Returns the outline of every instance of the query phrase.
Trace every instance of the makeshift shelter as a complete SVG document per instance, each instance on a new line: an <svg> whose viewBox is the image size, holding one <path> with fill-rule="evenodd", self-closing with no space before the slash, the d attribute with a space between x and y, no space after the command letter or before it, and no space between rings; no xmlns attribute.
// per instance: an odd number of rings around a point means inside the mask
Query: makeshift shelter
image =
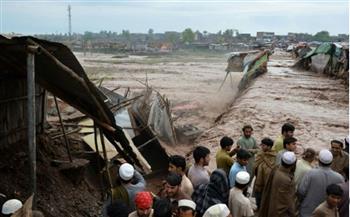
<svg viewBox="0 0 350 217"><path fill-rule="evenodd" d="M28 141L28 146L25 142L21 144L21 150L28 153L31 171L33 188L32 192L36 192L35 188L36 184L36 135L43 133L43 126L45 122L46 112L46 98L45 90L50 92L78 110L93 120L95 127L105 136L100 138L102 145L107 142L102 138L106 137L111 145L117 150L118 154L128 162L141 169L147 171L148 167L142 157L131 144L123 129L117 125L113 114L105 102L102 92L89 80L84 70L72 52L65 45L38 39L33 37L21 37L7 38L0 35L0 82L1 86L0 101L0 131L0 151L17 142L24 141ZM69 151L69 146L66 142L68 153ZM103 156L107 161L107 156ZM62 129L64 135L64 126Z"/></svg>
<svg viewBox="0 0 350 217"><path fill-rule="evenodd" d="M249 83L254 79L260 75L266 72L267 72L267 64L270 53L270 51L266 50L256 54L250 54L245 57L243 61L243 68L244 68L243 72L243 76L238 86L239 91L241 91L246 88Z"/></svg>
<svg viewBox="0 0 350 217"><path fill-rule="evenodd" d="M310 48L308 52L303 55L299 56L296 63L295 62L294 67L301 68L313 71L317 73L323 73L333 77L340 78L344 80L348 83L349 75L349 45L342 45L335 43L322 43L318 47L314 48Z"/></svg>

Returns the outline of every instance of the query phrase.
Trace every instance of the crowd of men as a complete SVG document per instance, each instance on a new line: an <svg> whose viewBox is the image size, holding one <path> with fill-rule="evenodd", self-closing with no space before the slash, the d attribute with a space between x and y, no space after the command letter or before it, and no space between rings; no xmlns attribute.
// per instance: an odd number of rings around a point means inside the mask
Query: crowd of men
<svg viewBox="0 0 350 217"><path fill-rule="evenodd" d="M238 140L235 147L233 138L225 136L220 140L220 148L215 155L217 168L213 171L208 170L210 159L210 149L198 145L193 152L194 164L188 167L185 157L178 155L174 155L169 158L169 172L158 193L147 191L146 181L143 177L132 165L125 163L120 166L118 171L120 184L113 188L111 197L106 201L103 211L103 216L110 217L249 217L253 216L264 217L349 217L349 179L348 136L344 141L338 140L331 140L329 149L323 149L318 152L311 148L307 148L303 153L300 159L296 158L297 139L293 136L295 128L292 124L287 123L282 126L281 133L274 141L269 138L263 138L259 144L253 136L253 126L247 125L242 128L242 135ZM10 213L14 210L14 206L19 207L18 200L12 204L4 204L2 212Z"/></svg>
<svg viewBox="0 0 350 217"><path fill-rule="evenodd" d="M129 164L125 163L119 168L119 175L123 184L113 190L113 203L108 204L106 216L111 217L229 217L248 217L252 216L267 217L342 217L349 216L348 147L348 139L344 140L345 144L340 140L331 140L329 149L324 149L318 152L311 148L307 148L298 160L296 156L297 139L293 137L295 128L292 124L287 123L282 126L281 134L274 141L269 138L263 138L259 144L253 136L253 126L247 125L242 128L242 135L234 147L234 140L226 136L220 140L220 148L215 155L217 168L210 173L208 167L210 160L210 149L198 145L193 152L194 164L188 168L184 156L174 155L169 158L169 172L161 190L155 194L146 190L146 182L138 172Z"/></svg>

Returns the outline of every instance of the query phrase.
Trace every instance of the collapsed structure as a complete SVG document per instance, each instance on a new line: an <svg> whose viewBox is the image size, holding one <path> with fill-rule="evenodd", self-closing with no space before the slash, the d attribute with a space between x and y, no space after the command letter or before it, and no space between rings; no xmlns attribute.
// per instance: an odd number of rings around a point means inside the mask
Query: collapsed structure
<svg viewBox="0 0 350 217"><path fill-rule="evenodd" d="M271 53L269 50L262 51L236 52L230 53L227 61L228 64L225 70L226 74L225 80L230 72L243 72L243 76L238 86L239 91L244 90L251 81L255 78L262 74L267 72L267 66L268 58Z"/></svg>
<svg viewBox="0 0 350 217"><path fill-rule="evenodd" d="M33 37L21 37L7 38L0 35L0 130L0 149L5 155L9 150L14 149L14 153L18 152L30 162L30 175L23 179L19 185L15 184L10 189L0 188L0 192L8 194L16 191L23 192L19 198L24 199L34 194L34 208L37 194L36 184L37 172L41 173L39 177L41 182L45 172L36 169L37 153L40 153L39 159L43 160L36 143L42 148L54 150L46 146L51 144L52 137L46 136L45 129L48 125L47 118L47 97L49 92L53 95L62 129L60 137L65 137L68 158L61 160L50 159L52 164L65 164L70 162L72 166L64 167L65 175L70 176L72 170L78 171L78 175L83 175L79 167L85 167L90 162L72 159L71 148L67 138L69 132L65 132L65 127L61 117L56 97L75 108L89 118L88 131L83 139L96 156L100 156L107 168L112 159L125 161L130 163L145 173L164 171L167 167L168 155L175 152L165 151L165 146L173 146L177 144L176 133L172 123L169 106L169 101L158 93L154 94L152 88L146 88L145 92L131 100L117 94L110 90L98 87L90 81L82 67L72 52L65 45L38 39ZM40 205L47 216L54 216L65 211L48 208L55 205L57 200L48 201L42 204L43 198L38 198ZM13 167L6 159L11 158L7 156L0 163L0 169ZM11 186L12 179L1 179L2 186ZM107 174L107 188L112 186L111 174ZM47 163L39 164L40 168L49 170ZM32 96L26 89L30 87L34 87ZM34 78L32 83L27 79L29 74ZM33 114L28 113L29 109L33 109ZM52 197L45 193L45 197ZM29 100L33 96L34 100Z"/></svg>
<svg viewBox="0 0 350 217"><path fill-rule="evenodd" d="M341 45L337 43L323 43L317 46L310 46L306 44L302 46L296 46L293 51L296 55L297 60L293 67L302 68L306 70L310 70L317 73L322 73L332 77L342 79L348 84L349 82L349 48L348 44Z"/></svg>

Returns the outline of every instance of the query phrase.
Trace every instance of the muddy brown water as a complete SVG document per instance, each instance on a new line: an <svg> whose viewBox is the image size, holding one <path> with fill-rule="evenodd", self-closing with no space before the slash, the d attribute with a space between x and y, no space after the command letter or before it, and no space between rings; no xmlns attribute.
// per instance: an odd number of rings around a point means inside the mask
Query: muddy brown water
<svg viewBox="0 0 350 217"><path fill-rule="evenodd" d="M268 65L268 72L258 78L242 93L233 101L237 91L236 87L241 77L241 73L232 73L233 79L233 86L230 85L230 76L219 93L218 89L225 75L226 59L223 55L211 56L207 58L199 58L194 55L181 59L175 59L150 63L141 63L146 57L139 58L137 63L129 60L135 57L128 58L126 62L114 62L112 55L93 54L85 57L81 54L76 54L91 78L107 77L103 84L111 89L117 86L124 88L130 87L133 92L141 91L144 87L140 81L145 81L146 73L150 85L169 98L172 104L171 106L176 125L193 124L205 132L192 144L176 148L180 154L187 155L187 159L192 163L191 151L195 145L203 145L209 147L211 151L210 169L215 169L215 155L219 147L219 141L223 135L231 136L236 142L241 134L242 125L249 123L254 127L254 137L259 141L264 137L276 138L280 134L281 126L286 122L291 122L296 126L295 136L298 140L298 154L308 147L314 147L317 151L323 148L329 148L329 142L333 139L343 139L348 133L349 126L348 121L349 97L348 88L339 80L335 80L328 77L307 71L299 71L289 67L295 62L290 55L284 52L277 51L270 58ZM158 178L149 179L150 189L156 191L160 187ZM215 123L215 119L223 113L222 117ZM104 62L99 62L95 60L104 60Z"/></svg>
<svg viewBox="0 0 350 217"><path fill-rule="evenodd" d="M286 122L292 123L296 128L294 136L298 139L298 150L299 155L306 148L311 147L318 151L324 148L330 148L330 141L333 139L343 139L348 135L349 123L349 98L348 87L343 84L341 80L336 80L322 75L307 71L300 71L290 68L294 61L285 52L278 52L271 56L268 66L268 72L255 80L248 89L243 92L218 122L204 133L196 140L196 145L204 145L208 147L212 150L212 159L209 165L211 169L215 169L215 156L216 152L219 148L218 144L221 137L225 135L231 136L236 142L241 134L241 129L244 124L251 124L254 129L254 137L259 141L264 137L269 137L275 139L280 133L282 125Z"/></svg>

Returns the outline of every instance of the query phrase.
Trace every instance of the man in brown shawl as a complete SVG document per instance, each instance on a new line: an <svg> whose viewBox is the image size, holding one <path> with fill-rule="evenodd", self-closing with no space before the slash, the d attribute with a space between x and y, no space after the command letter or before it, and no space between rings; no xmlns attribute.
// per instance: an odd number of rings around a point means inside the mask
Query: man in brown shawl
<svg viewBox="0 0 350 217"><path fill-rule="evenodd" d="M296 217L295 202L295 184L293 178L295 168L296 158L294 153L288 151L283 154L282 159L281 165L274 168L271 172L268 180L263 192L260 210L259 217Z"/></svg>

